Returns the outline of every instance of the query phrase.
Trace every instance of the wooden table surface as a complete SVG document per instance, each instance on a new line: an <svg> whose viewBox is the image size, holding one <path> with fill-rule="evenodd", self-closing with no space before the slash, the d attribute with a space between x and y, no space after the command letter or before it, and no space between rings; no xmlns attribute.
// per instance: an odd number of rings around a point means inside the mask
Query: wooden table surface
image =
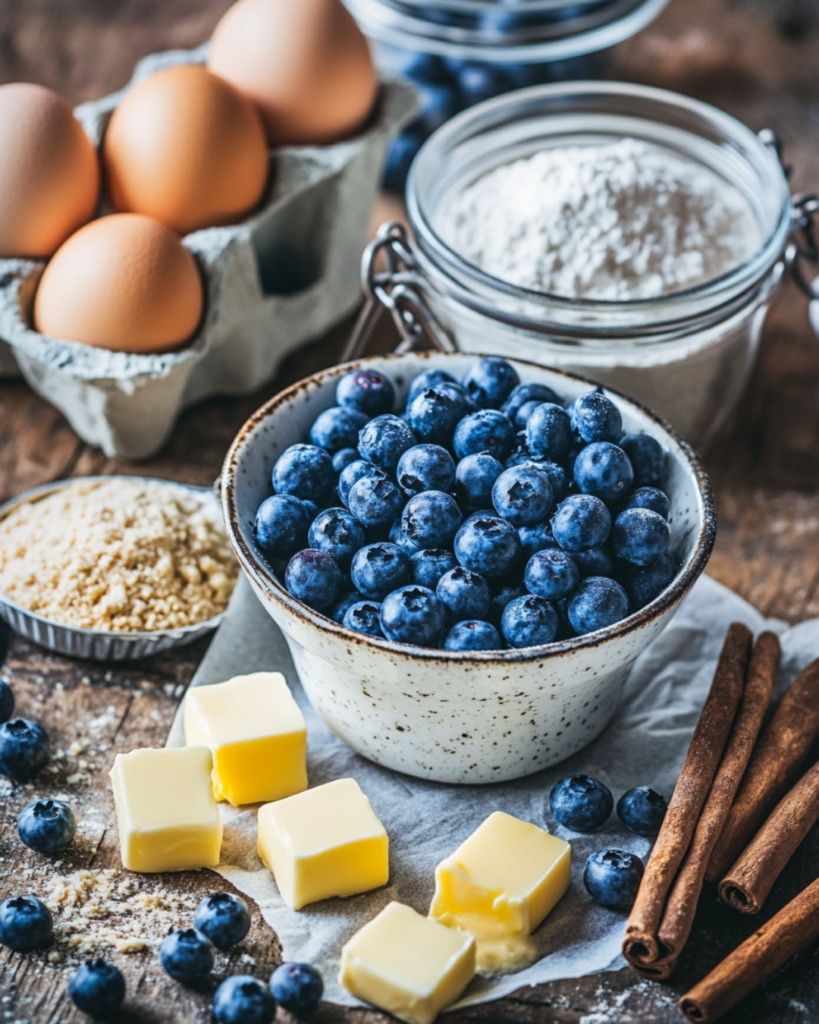
<svg viewBox="0 0 819 1024"><path fill-rule="evenodd" d="M766 613L793 622L819 614L819 344L809 328L806 301L792 284L783 284L766 322L757 369L743 403L707 456L719 508L719 536L709 572ZM35 789L7 786L0 791L0 899L20 891L40 892L54 875L119 868L119 854L107 773L116 751L163 744L176 707L207 643L125 668L62 660L17 639L13 643L8 666L21 714L42 721L62 755L36 786L37 795L67 793L79 812L79 838L55 870L16 839L16 815ZM667 87L714 102L756 129L769 125L782 136L796 189L819 188L819 6L812 0L673 0L654 25L616 51L614 77ZM39 80L78 102L124 85L137 58L158 49L196 45L206 38L229 0L4 0L0 7L0 81ZM348 323L286 364L278 378L253 397L211 401L184 414L167 448L142 466L121 464L82 443L61 416L18 381L0 382L0 500L47 480L92 473L143 473L207 485L214 480L229 442L247 416L282 385L336 360ZM452 1024L470 1021L594 1024L681 1021L675 999L759 923L726 910L708 890L701 901L693 936L670 986L637 981L627 970L525 989L506 1000L446 1016ZM0 1013L2 1024L81 1021L67 998L68 965L1 952ZM812 946L779 971L770 982L725 1019L726 1024L799 1024L819 1018L819 948ZM188 992L164 977L153 951L113 955L129 979L125 1021L189 1022L209 1020L209 992ZM220 958L217 975L240 969L266 977L279 956L275 936L256 912L252 934L232 956ZM813 830L777 884L763 916L768 916L819 874L819 830ZM209 871L180 875L157 896L150 882L138 883L162 905L191 904L217 884ZM323 1004L316 1021L371 1023L390 1019L375 1012L346 1010Z"/></svg>

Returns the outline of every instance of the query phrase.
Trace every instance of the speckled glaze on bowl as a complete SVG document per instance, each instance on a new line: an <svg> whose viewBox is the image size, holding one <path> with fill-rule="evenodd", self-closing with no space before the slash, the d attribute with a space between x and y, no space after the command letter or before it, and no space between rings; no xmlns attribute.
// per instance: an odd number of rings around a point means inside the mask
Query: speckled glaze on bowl
<svg viewBox="0 0 819 1024"><path fill-rule="evenodd" d="M257 507L271 492L270 478L274 462L285 448L306 438L314 417L333 404L336 381L351 368L365 364L390 376L402 401L412 378L429 367L445 368L459 379L476 360L473 355L425 353L371 358L326 370L294 385L269 401L245 424L230 448L222 472L222 500L228 537L258 597L286 637L298 673L310 701L332 730L358 752L379 764L419 777L449 783L488 783L523 777L566 758L593 740L609 722L619 702L628 667L664 627L706 565L715 540L716 520L710 483L695 453L665 422L616 392L607 391L621 409L625 429L654 435L668 453L672 543L683 564L677 579L654 602L614 626L579 638L521 650L471 653L424 649L363 636L345 628L294 600L271 570L255 545L252 529ZM589 382L579 377L512 360L523 382L545 382L567 401L590 388Z"/></svg>

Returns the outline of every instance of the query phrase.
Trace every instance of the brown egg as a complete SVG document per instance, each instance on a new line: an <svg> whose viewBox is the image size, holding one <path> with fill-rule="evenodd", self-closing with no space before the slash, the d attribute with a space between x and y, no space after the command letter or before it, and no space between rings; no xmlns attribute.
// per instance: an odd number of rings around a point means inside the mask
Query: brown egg
<svg viewBox="0 0 819 1024"><path fill-rule="evenodd" d="M354 133L365 122L375 102L378 84L366 39L340 0L238 0L219 21L211 41L208 62L209 69L233 84L256 103L262 115L270 144L327 144Z"/></svg>
<svg viewBox="0 0 819 1024"><path fill-rule="evenodd" d="M137 214L117 214L94 220L68 239L49 262L39 284L34 303L34 326L38 332L53 338L73 341L111 350L138 353L159 352L176 348L190 338L201 320L203 305L203 285L196 262L173 231L153 219Z"/></svg>
<svg viewBox="0 0 819 1024"><path fill-rule="evenodd" d="M51 90L35 84L15 83L0 86L0 257L44 258L51 255L70 234L91 218L97 205L100 186L100 171L96 151L66 101Z"/></svg>
<svg viewBox="0 0 819 1024"><path fill-rule="evenodd" d="M131 89L113 114L105 135L103 151L111 200L116 209L152 216L183 234L205 227L234 223L249 213L262 199L267 179L268 161L264 131L255 108L237 89L200 66L187 65L162 70Z"/></svg>

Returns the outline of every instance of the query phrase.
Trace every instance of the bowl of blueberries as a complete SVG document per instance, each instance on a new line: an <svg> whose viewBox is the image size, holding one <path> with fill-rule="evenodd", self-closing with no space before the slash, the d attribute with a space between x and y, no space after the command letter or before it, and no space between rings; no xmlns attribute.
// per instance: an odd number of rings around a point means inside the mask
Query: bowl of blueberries
<svg viewBox="0 0 819 1024"><path fill-rule="evenodd" d="M228 537L257 595L286 638L302 685L315 709L336 734L370 760L418 777L453 783L485 783L521 777L565 759L596 737L615 713L630 664L662 630L707 564L715 539L716 521L711 486L696 454L664 421L631 400L579 377L515 360L459 354L412 353L370 358L319 372L275 396L246 423L231 446L222 472L222 500Z"/></svg>

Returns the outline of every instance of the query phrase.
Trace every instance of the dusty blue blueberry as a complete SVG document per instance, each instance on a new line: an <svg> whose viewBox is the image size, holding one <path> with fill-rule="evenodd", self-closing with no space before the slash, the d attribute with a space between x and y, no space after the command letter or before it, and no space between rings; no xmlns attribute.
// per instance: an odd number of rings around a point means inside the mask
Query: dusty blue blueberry
<svg viewBox="0 0 819 1024"><path fill-rule="evenodd" d="M582 833L594 831L605 823L611 814L614 804L611 790L598 780L586 775L573 775L558 782L551 790L549 800L551 813L560 825L573 831Z"/></svg>
<svg viewBox="0 0 819 1024"><path fill-rule="evenodd" d="M402 529L408 538L424 548L445 548L450 546L461 524L463 517L455 499L450 495L440 491L425 491L409 499L402 513Z"/></svg>
<svg viewBox="0 0 819 1024"><path fill-rule="evenodd" d="M611 518L608 508L600 499L590 495L574 494L568 496L558 507L551 520L552 532L560 547L572 553L600 546L608 539L611 527Z"/></svg>
<svg viewBox="0 0 819 1024"><path fill-rule="evenodd" d="M410 556L413 574L413 582L435 591L441 577L457 566L457 561L453 552L447 549L421 549Z"/></svg>
<svg viewBox="0 0 819 1024"><path fill-rule="evenodd" d="M0 725L0 774L20 783L29 782L43 769L50 759L50 745L47 734L37 723L20 718L14 718Z"/></svg>
<svg viewBox="0 0 819 1024"><path fill-rule="evenodd" d="M412 570L409 558L397 545L387 542L383 542L366 546L357 552L352 561L351 576L353 584L364 597L373 600L381 600L394 590L411 582L412 578Z"/></svg>
<svg viewBox="0 0 819 1024"><path fill-rule="evenodd" d="M365 477L380 480L388 480L388 475L381 468L370 462L359 459L347 465L340 473L338 483L339 495L343 504L349 508L349 493L356 482Z"/></svg>
<svg viewBox="0 0 819 1024"><path fill-rule="evenodd" d="M202 899L197 906L194 916L194 926L212 942L215 947L223 951L231 948L241 941L249 932L251 925L251 917L247 903L239 897L227 892L214 892Z"/></svg>
<svg viewBox="0 0 819 1024"><path fill-rule="evenodd" d="M341 508L331 508L319 513L310 527L308 534L308 544L310 548L316 549L331 555L342 569L348 569L353 556L365 543L365 532L360 522L348 510Z"/></svg>
<svg viewBox="0 0 819 1024"><path fill-rule="evenodd" d="M543 384L535 383L517 385L512 391L500 409L511 421L515 422L518 413L523 406L533 401L539 404L547 403L561 405L560 397L549 387Z"/></svg>
<svg viewBox="0 0 819 1024"><path fill-rule="evenodd" d="M335 476L330 455L324 449L314 445L298 444L288 447L275 463L272 474L272 485L276 494L291 494L296 497L315 501L321 498L334 484Z"/></svg>
<svg viewBox="0 0 819 1024"><path fill-rule="evenodd" d="M414 434L408 425L399 417L385 414L370 420L360 433L358 440L358 449L363 459L375 464L390 474L395 473L400 459L404 452L418 443Z"/></svg>
<svg viewBox="0 0 819 1024"><path fill-rule="evenodd" d="M508 604L515 599L525 596L527 592L522 584L505 583L493 590L492 600L487 618L496 628L500 629L503 612Z"/></svg>
<svg viewBox="0 0 819 1024"><path fill-rule="evenodd" d="M380 603L376 601L364 600L351 606L344 615L343 624L346 628L368 635L378 637L384 636L379 622L380 608Z"/></svg>
<svg viewBox="0 0 819 1024"><path fill-rule="evenodd" d="M277 1003L290 1013L297 1016L310 1014L317 1008L324 991L323 981L320 974L312 965L304 963L286 963L279 966L273 973L269 982L270 991Z"/></svg>
<svg viewBox="0 0 819 1024"><path fill-rule="evenodd" d="M387 596L382 603L380 619L382 630L387 638L396 642L425 647L437 646L446 624L446 614L442 604L430 589L413 584L394 591Z"/></svg>
<svg viewBox="0 0 819 1024"><path fill-rule="evenodd" d="M511 524L497 516L487 513L479 513L466 521L455 536L454 551L459 563L468 569L485 577L491 578L504 576L516 567L520 559L521 545L517 531Z"/></svg>
<svg viewBox="0 0 819 1024"><path fill-rule="evenodd" d="M458 459L482 452L486 452L494 456L502 463L506 460L515 445L516 439L514 428L509 418L495 409L482 409L467 415L457 425L453 440L453 446Z"/></svg>
<svg viewBox="0 0 819 1024"><path fill-rule="evenodd" d="M327 613L328 617L339 624L343 623L344 615L349 607L358 602L364 599L364 595L354 590L346 592L342 595Z"/></svg>
<svg viewBox="0 0 819 1024"><path fill-rule="evenodd" d="M646 507L627 508L617 516L612 531L612 539L615 555L629 563L646 566L667 552L670 539L670 530L667 521L659 514Z"/></svg>
<svg viewBox="0 0 819 1024"><path fill-rule="evenodd" d="M492 599L489 585L483 577L461 566L457 566L441 576L436 588L436 594L444 606L450 619L454 621L477 619L482 621L488 615Z"/></svg>
<svg viewBox="0 0 819 1024"><path fill-rule="evenodd" d="M570 601L568 609L569 621L576 632L581 636L612 625L627 617L629 609L627 594L621 585L614 580L606 577L588 577L582 580Z"/></svg>
<svg viewBox="0 0 819 1024"><path fill-rule="evenodd" d="M458 86L461 97L465 105L470 106L501 94L508 90L508 82L505 76L491 64L481 63L468 63L459 69L458 76Z"/></svg>
<svg viewBox="0 0 819 1024"><path fill-rule="evenodd" d="M391 140L382 170L381 187L388 191L403 193L410 166L426 138L425 133L417 126L413 126L402 131Z"/></svg>
<svg viewBox="0 0 819 1024"><path fill-rule="evenodd" d="M618 816L630 831L644 837L654 837L659 833L667 811L667 803L664 797L648 787L636 787L625 792L617 802L616 811Z"/></svg>
<svg viewBox="0 0 819 1024"><path fill-rule="evenodd" d="M533 595L525 595L509 602L502 613L501 622L501 632L511 647L520 648L549 644L554 640L558 630L559 622L557 612L549 602Z"/></svg>
<svg viewBox="0 0 819 1024"><path fill-rule="evenodd" d="M526 427L531 416L538 407L544 403L532 400L523 404L517 412L512 422L517 432L525 432Z"/></svg>
<svg viewBox="0 0 819 1024"><path fill-rule="evenodd" d="M572 428L577 438L585 444L602 441L618 443L622 435L622 419L619 409L604 393L601 387L594 391L585 393L574 400L568 408Z"/></svg>
<svg viewBox="0 0 819 1024"><path fill-rule="evenodd" d="M213 1001L213 1016L218 1024L272 1024L276 1013L276 1005L274 997L263 983L250 975L233 975L221 983L216 990Z"/></svg>
<svg viewBox="0 0 819 1024"><path fill-rule="evenodd" d="M96 1020L105 1021L112 1021L118 1018L125 998L126 988L124 977L115 965L100 958L85 963L76 971L70 980L68 989L70 998L76 1007Z"/></svg>
<svg viewBox="0 0 819 1024"><path fill-rule="evenodd" d="M580 581L580 573L572 556L558 548L550 548L538 552L531 557L526 567L524 577L526 586L530 593L547 600L556 600L567 597L574 591Z"/></svg>
<svg viewBox="0 0 819 1024"><path fill-rule="evenodd" d="M499 650L503 648L503 643L496 628L488 622L477 620L469 620L456 623L448 633L443 644L444 649L454 651L484 651Z"/></svg>
<svg viewBox="0 0 819 1024"><path fill-rule="evenodd" d="M341 449L333 454L332 459L333 468L335 473L339 474L349 465L361 459L357 448L351 447Z"/></svg>
<svg viewBox="0 0 819 1024"><path fill-rule="evenodd" d="M511 364L499 357L490 356L482 359L470 368L463 380L463 385L468 395L480 409L499 409L509 397L514 388L520 383L517 372Z"/></svg>
<svg viewBox="0 0 819 1024"><path fill-rule="evenodd" d="M521 551L524 562L528 562L536 552L559 547L553 535L550 523L544 520L542 523L519 527L518 532L521 544Z"/></svg>
<svg viewBox="0 0 819 1024"><path fill-rule="evenodd" d="M448 492L452 492L455 485L456 468L452 457L446 449L436 444L421 444L408 449L401 457L398 464L396 477L399 487L410 497L429 490Z"/></svg>
<svg viewBox="0 0 819 1024"><path fill-rule="evenodd" d="M625 434L618 443L628 455L633 465L635 486L639 488L645 486L662 488L667 476L665 453L661 445L652 437L646 434Z"/></svg>
<svg viewBox="0 0 819 1024"><path fill-rule="evenodd" d="M595 442L585 446L579 453L574 463L573 476L580 491L597 497L606 502L614 502L628 494L632 486L634 477L632 468L629 458L621 448L609 442Z"/></svg>
<svg viewBox="0 0 819 1024"><path fill-rule="evenodd" d="M564 467L547 458L535 458L528 452L528 447L524 444L514 452L504 466L508 469L523 465L530 466L540 470L548 476L552 489L553 500L559 502L567 495L569 482L568 475Z"/></svg>
<svg viewBox="0 0 819 1024"><path fill-rule="evenodd" d="M0 677L0 724L9 720L14 712L15 701L13 692L7 680Z"/></svg>
<svg viewBox="0 0 819 1024"><path fill-rule="evenodd" d="M46 944L53 936L53 925L52 916L47 906L34 896L21 896L7 899L0 903L0 944L17 951L25 952Z"/></svg>
<svg viewBox="0 0 819 1024"><path fill-rule="evenodd" d="M678 569L677 559L668 551L644 567L626 563L622 568L621 579L635 609L644 607L659 596L671 583L677 575Z"/></svg>
<svg viewBox="0 0 819 1024"><path fill-rule="evenodd" d="M417 122L427 134L431 134L453 117L463 108L458 91L454 83L417 83L416 93L420 101L421 111Z"/></svg>
<svg viewBox="0 0 819 1024"><path fill-rule="evenodd" d="M456 497L463 508L474 511L492 508L492 489L495 482L504 470L503 464L486 451L466 456L458 462L455 473L456 484L455 489Z"/></svg>
<svg viewBox="0 0 819 1024"><path fill-rule="evenodd" d="M401 518L399 516L393 523L389 531L388 538L389 542L396 545L410 557L421 550L420 546L414 541L409 538L404 532Z"/></svg>
<svg viewBox="0 0 819 1024"><path fill-rule="evenodd" d="M571 426L568 414L560 405L552 403L543 403L530 415L526 428L526 443L531 456L538 458L546 458L556 462L563 462L569 454L573 441Z"/></svg>
<svg viewBox="0 0 819 1024"><path fill-rule="evenodd" d="M392 411L395 403L395 391L392 383L384 374L372 369L358 369L348 373L339 380L336 389L336 401L339 406L355 409L369 417L376 417Z"/></svg>
<svg viewBox="0 0 819 1024"><path fill-rule="evenodd" d="M407 407L411 406L412 402L416 396L423 391L442 383L457 384L454 376L444 370L436 369L431 369L422 372L414 378L409 387L406 403Z"/></svg>
<svg viewBox="0 0 819 1024"><path fill-rule="evenodd" d="M160 962L166 973L175 980L188 985L198 983L208 976L215 963L215 947L208 937L194 928L172 931L163 940L160 946Z"/></svg>
<svg viewBox="0 0 819 1024"><path fill-rule="evenodd" d="M539 469L529 464L524 464L504 471L496 480L492 492L493 504L498 514L516 527L532 525L543 520L551 509L553 498L551 484L547 475Z"/></svg>
<svg viewBox="0 0 819 1024"><path fill-rule="evenodd" d="M408 409L408 424L420 442L430 444L447 445L451 443L456 426L466 411L464 400L456 392L449 390L445 385L425 389L417 395Z"/></svg>
<svg viewBox="0 0 819 1024"><path fill-rule="evenodd" d="M626 504L626 508L648 508L668 520L670 508L670 501L665 492L656 487L641 487L632 492Z"/></svg>
<svg viewBox="0 0 819 1024"><path fill-rule="evenodd" d="M258 509L254 524L254 535L262 551L270 558L277 560L286 559L305 546L308 530L315 514L301 499L289 494L273 495L265 500Z"/></svg>
<svg viewBox="0 0 819 1024"><path fill-rule="evenodd" d="M607 544L571 553L580 572L581 579L590 576L605 576L614 577L615 563L614 557Z"/></svg>
<svg viewBox="0 0 819 1024"><path fill-rule="evenodd" d="M332 454L344 449L356 447L359 433L368 421L367 415L356 409L337 406L326 410L319 414L311 427L310 436L311 443L328 451Z"/></svg>
<svg viewBox="0 0 819 1024"><path fill-rule="evenodd" d="M63 801L55 799L38 799L27 804L18 818L18 835L24 844L42 854L49 855L61 852L71 843L76 833L76 819L73 811L69 805Z"/></svg>
<svg viewBox="0 0 819 1024"><path fill-rule="evenodd" d="M583 879L586 890L593 899L602 906L612 909L626 911L630 910L636 898L644 872L643 862L635 854L617 849L596 850L588 859L584 871Z"/></svg>
<svg viewBox="0 0 819 1024"><path fill-rule="evenodd" d="M310 607L318 611L323 611L332 607L343 590L343 578L341 570L333 557L326 553L315 549L305 549L295 554L289 561L285 574L285 585L290 594Z"/></svg>
<svg viewBox="0 0 819 1024"><path fill-rule="evenodd" d="M349 510L366 528L379 527L389 527L400 514L404 504L403 496L395 484L391 480L364 476L353 485L347 496Z"/></svg>

